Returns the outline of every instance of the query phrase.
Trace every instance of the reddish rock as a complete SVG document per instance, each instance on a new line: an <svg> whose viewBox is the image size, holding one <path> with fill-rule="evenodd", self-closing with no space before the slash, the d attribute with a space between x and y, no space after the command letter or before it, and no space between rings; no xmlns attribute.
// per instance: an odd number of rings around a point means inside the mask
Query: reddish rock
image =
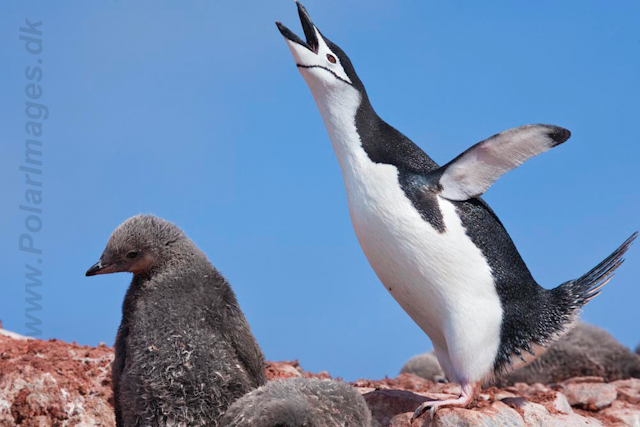
<svg viewBox="0 0 640 427"><path fill-rule="evenodd" d="M620 426L640 426L640 409L637 405L633 405L624 401L616 400L618 401L613 402L611 406L603 411L599 414L601 419L605 421L606 425L615 427Z"/></svg>
<svg viewBox="0 0 640 427"><path fill-rule="evenodd" d="M640 419L640 378L607 383L598 377L575 378L558 385L532 384L518 383L506 388L490 387L482 391L474 406L468 409L441 408L433 419L426 414L411 425L410 420L414 410L427 399L444 399L459 396L460 386L450 383L435 383L410 374L402 374L397 377L378 380L363 379L350 383L363 394L379 427L474 426L615 426L632 425ZM47 426L114 426L110 375L113 350L104 345L89 347L52 340L48 341L29 339L0 330L0 426L42 427ZM305 371L298 361L288 362L268 362L266 369L268 378L331 378L327 372L316 374Z"/></svg>
<svg viewBox="0 0 640 427"><path fill-rule="evenodd" d="M627 401L632 404L640 404L640 379L632 378L633 379L621 380L610 383L616 388L618 395L618 399Z"/></svg>
<svg viewBox="0 0 640 427"><path fill-rule="evenodd" d="M572 414L573 412L572 408L567 398L564 394L558 392L552 403L554 409L561 413L568 414Z"/></svg>
<svg viewBox="0 0 640 427"><path fill-rule="evenodd" d="M6 334L0 334L0 426L74 426L78 425L105 426L115 426L115 421L112 407L109 402L111 395L110 365L113 358L113 351L105 346L95 348L63 343L54 340L48 341L9 338Z"/></svg>
<svg viewBox="0 0 640 427"><path fill-rule="evenodd" d="M591 383L601 383L605 382L604 378L603 377L593 376L581 376L579 377L575 377L564 381L563 384L570 384Z"/></svg>
<svg viewBox="0 0 640 427"><path fill-rule="evenodd" d="M400 374L398 377L389 379L375 380L361 379L352 383L354 386L363 388L367 387L377 389L400 389L421 392L434 391L440 393L445 392L452 389L457 391L459 395L460 390L459 386L454 384L437 384L431 381L422 378L412 374Z"/></svg>
<svg viewBox="0 0 640 427"><path fill-rule="evenodd" d="M318 374L314 374L303 370L298 360L291 361L285 361L275 362L267 361L266 373L268 380L291 378L308 378L331 379L333 378L325 371L323 371Z"/></svg>
<svg viewBox="0 0 640 427"><path fill-rule="evenodd" d="M613 384L603 383L577 382L565 382L561 385L561 389L571 405L592 411L596 411L610 406L617 397L617 392L616 388Z"/></svg>
<svg viewBox="0 0 640 427"><path fill-rule="evenodd" d="M304 373L297 360L291 362L267 362L267 366L266 371L268 380L280 379L289 378L299 378L303 377Z"/></svg>
<svg viewBox="0 0 640 427"><path fill-rule="evenodd" d="M372 417L382 426L390 425L396 416L406 413L409 413L409 420L415 409L428 399L426 396L421 395L405 390L398 390L384 389L371 391L363 394L363 396L372 413ZM405 425L400 418L395 419L395 424L399 426Z"/></svg>
<svg viewBox="0 0 640 427"><path fill-rule="evenodd" d="M15 333L13 332L7 331L1 328L1 322L0 325L0 336L11 338L18 340L28 340L33 338L23 336Z"/></svg>
<svg viewBox="0 0 640 427"><path fill-rule="evenodd" d="M601 422L595 419L575 414L553 414L544 406L540 404L531 402L523 398L508 398L503 400L504 403L518 410L521 415L526 426L557 427L590 426L602 426Z"/></svg>
<svg viewBox="0 0 640 427"><path fill-rule="evenodd" d="M455 427L459 426L508 427L523 427L526 425L523 419L518 412L500 401L497 401L488 406L476 409L450 409L444 408L438 411L433 418L426 417L422 424L417 424L423 427Z"/></svg>

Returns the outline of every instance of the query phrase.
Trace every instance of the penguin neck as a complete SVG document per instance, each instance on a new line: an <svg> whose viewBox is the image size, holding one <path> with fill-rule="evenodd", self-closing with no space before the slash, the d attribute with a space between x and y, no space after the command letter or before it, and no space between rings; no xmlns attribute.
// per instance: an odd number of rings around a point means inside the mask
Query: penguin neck
<svg viewBox="0 0 640 427"><path fill-rule="evenodd" d="M165 247L155 253L153 257L153 261L149 268L134 274L134 283L145 288L149 288L149 284L156 281L155 279L160 276L170 276L174 277L181 274L193 272L195 268L185 268L188 266L199 266L205 268L210 265L206 256L194 243L185 237L172 242L170 246Z"/></svg>
<svg viewBox="0 0 640 427"><path fill-rule="evenodd" d="M310 85L311 90L326 128L333 148L345 177L357 173L364 165L367 156L359 133L356 124L356 117L360 108L371 108L367 96L352 86L348 86L339 91L327 91L322 88L316 88Z"/></svg>
<svg viewBox="0 0 640 427"><path fill-rule="evenodd" d="M426 174L439 167L434 161L406 136L382 120L375 112L364 89L360 90L350 86L338 92L309 85L322 117L345 178L352 176L357 177L367 167L373 164L386 164L394 166L399 170L417 174Z"/></svg>

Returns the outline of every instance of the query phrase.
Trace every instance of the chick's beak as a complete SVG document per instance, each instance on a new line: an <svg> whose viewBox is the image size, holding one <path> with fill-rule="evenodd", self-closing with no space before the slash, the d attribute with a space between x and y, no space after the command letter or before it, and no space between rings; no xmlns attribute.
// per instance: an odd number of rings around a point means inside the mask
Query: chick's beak
<svg viewBox="0 0 640 427"><path fill-rule="evenodd" d="M101 260L97 262L87 270L86 275L87 276L92 276L100 274L107 274L113 272L113 266L111 265L103 265Z"/></svg>

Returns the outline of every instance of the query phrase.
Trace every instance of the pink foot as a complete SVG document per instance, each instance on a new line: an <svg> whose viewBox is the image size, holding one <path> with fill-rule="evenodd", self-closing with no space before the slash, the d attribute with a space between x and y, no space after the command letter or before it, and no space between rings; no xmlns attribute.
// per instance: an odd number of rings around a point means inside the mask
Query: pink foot
<svg viewBox="0 0 640 427"><path fill-rule="evenodd" d="M431 417L435 415L437 408L445 406L454 407L467 407L473 400L479 389L479 384L477 383L469 384L471 383L463 383L461 395L458 399L450 399L438 401L427 401L420 405L415 411L412 417L411 422L412 422L423 414L429 409Z"/></svg>

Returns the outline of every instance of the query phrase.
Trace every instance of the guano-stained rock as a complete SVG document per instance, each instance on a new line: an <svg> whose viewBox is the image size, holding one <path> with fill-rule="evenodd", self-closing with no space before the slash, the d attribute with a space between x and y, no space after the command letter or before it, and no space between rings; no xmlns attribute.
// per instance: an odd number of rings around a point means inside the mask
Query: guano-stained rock
<svg viewBox="0 0 640 427"><path fill-rule="evenodd" d="M573 378L560 384L531 384L518 383L505 388L489 387L483 391L475 406L469 409L453 408L441 408L433 419L426 414L410 425L412 413L424 400L456 397L460 392L459 384L437 383L409 374L402 374L397 377L378 380L363 379L350 383L360 391L372 412L375 426L383 427L470 426L633 426L640 418L640 379L629 379L606 383L602 378L592 377ZM115 425L113 413L110 375L113 350L106 346L90 347L53 340L48 341L14 338L5 333L0 333L0 426L43 427L99 426L110 427ZM327 372L316 374L304 371L298 362L268 362L266 369L269 380L281 378L331 378Z"/></svg>

